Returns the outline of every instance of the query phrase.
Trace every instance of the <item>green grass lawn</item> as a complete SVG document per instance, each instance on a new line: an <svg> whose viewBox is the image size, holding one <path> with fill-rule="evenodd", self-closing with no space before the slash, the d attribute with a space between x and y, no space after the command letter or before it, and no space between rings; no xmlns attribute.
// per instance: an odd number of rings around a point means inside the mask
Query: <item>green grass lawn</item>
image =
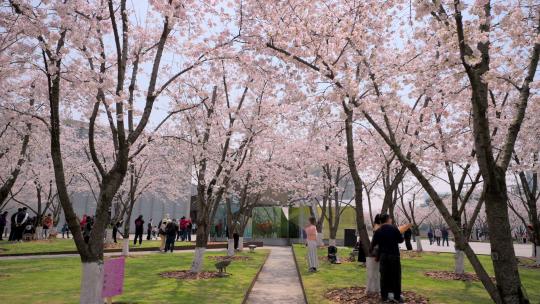
<svg viewBox="0 0 540 304"><path fill-rule="evenodd" d="M29 253L71 251L76 251L76 247L74 241L71 239L56 239L52 240L32 241L29 242L15 243L5 241L0 241L0 255L11 254ZM159 247L160 243L160 240L151 241L143 240L142 245L133 246L132 239L130 242L130 248L136 248L141 247L145 248L154 247ZM185 246L192 245L195 243L187 242L175 242L175 246ZM116 247L121 248L121 239Z"/></svg>
<svg viewBox="0 0 540 304"><path fill-rule="evenodd" d="M423 272L437 270L453 270L454 260L453 255L444 253L437 254L433 253L423 253L422 257L412 258L402 258L402 286L403 290L413 291L428 297L431 303L446 303L450 304L467 303L492 303L480 282L469 283L460 281L445 281L433 279L425 276ZM319 271L315 273L308 273L307 262L306 258L307 250L303 245L295 245L294 248L309 303L330 303L324 296L327 289L356 286L364 286L366 277L365 268L359 267L357 263L331 264L327 262L321 262ZM520 268L521 279L532 303L540 303L540 270ZM481 261L489 273L493 275L493 270L489 256L480 256ZM350 249L338 248L338 256L342 259L348 258ZM319 249L318 256L326 256L326 249ZM466 271L473 272L472 268L466 261Z"/></svg>
<svg viewBox="0 0 540 304"><path fill-rule="evenodd" d="M114 302L133 303L241 303L246 292L269 251L261 249L253 253L239 253L253 258L245 261L233 261L227 269L231 276L224 278L186 281L160 277L159 273L166 271L189 269L194 253L154 254L132 257L127 259L126 272L123 295L113 298ZM81 264L79 258L56 258L52 259L0 260L0 286L2 303L18 304L29 303L37 304L78 303ZM208 258L209 256L224 255L226 252L207 252L204 263L204 270L215 270L215 261Z"/></svg>

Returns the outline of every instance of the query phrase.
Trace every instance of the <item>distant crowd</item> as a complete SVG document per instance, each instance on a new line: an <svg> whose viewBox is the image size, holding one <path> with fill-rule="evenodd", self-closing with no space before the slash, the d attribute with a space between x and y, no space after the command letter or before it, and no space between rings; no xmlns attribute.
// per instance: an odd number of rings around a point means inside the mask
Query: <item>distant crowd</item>
<svg viewBox="0 0 540 304"><path fill-rule="evenodd" d="M7 211L4 211L0 216L0 240L3 240L7 233L9 223L9 233L8 240L11 241L21 242L24 240L33 240L36 236L37 227L41 227L39 238L43 238L46 239L52 236L56 236L56 232L54 230L54 222L52 214L48 214L40 221L37 216L30 216L27 207L20 208L9 217Z"/></svg>
<svg viewBox="0 0 540 304"><path fill-rule="evenodd" d="M196 226L190 219L183 216L179 219L170 218L168 214L160 222L154 225L151 218L147 224L141 214L134 220L135 232L135 236L133 240L133 245L142 245L144 235L146 234L146 240L161 240L160 251L165 252L169 251L172 252L174 248L174 242L179 240L191 242L192 234L196 233ZM94 222L94 218L85 214L81 219L80 224L84 239L88 243ZM121 231L124 224L124 219L111 223L112 229L112 238L115 244L118 242L118 233L124 238L129 237L122 233Z"/></svg>
<svg viewBox="0 0 540 304"><path fill-rule="evenodd" d="M57 232L52 214L48 214L39 220L37 216L30 216L27 206L19 209L10 216L6 210L0 214L0 240L7 238L8 241L21 242L25 240L45 239L57 237ZM151 218L146 224L142 214L134 220L135 230L135 237L133 241L134 246L137 244L142 245L143 235L146 234L146 240L154 240L161 239L161 244L160 249L162 252L173 251L175 241L186 241L191 242L192 235L196 233L196 224L192 222L190 218L182 217L179 219L171 219L168 214L155 225ZM88 242L94 225L94 217L89 215L84 214L79 222L80 227L85 241ZM130 237L123 235L120 231L124 223L123 219L111 223L113 240L116 244L119 232L122 237ZM70 238L70 230L68 224L64 223L60 230L63 238Z"/></svg>

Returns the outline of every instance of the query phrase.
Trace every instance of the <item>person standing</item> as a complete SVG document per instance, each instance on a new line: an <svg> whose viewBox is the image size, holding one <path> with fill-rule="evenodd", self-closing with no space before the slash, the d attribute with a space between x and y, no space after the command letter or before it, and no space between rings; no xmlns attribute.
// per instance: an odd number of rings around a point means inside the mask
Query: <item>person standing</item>
<svg viewBox="0 0 540 304"><path fill-rule="evenodd" d="M191 238L192 234L193 224L191 220L192 219L187 219L188 222L187 227L187 238L188 242L191 242Z"/></svg>
<svg viewBox="0 0 540 304"><path fill-rule="evenodd" d="M70 232L69 227L67 223L65 223L62 228L62 238L65 238L66 233L67 235L68 240L69 238L69 234Z"/></svg>
<svg viewBox="0 0 540 304"><path fill-rule="evenodd" d="M117 221L117 222L113 224L113 229L112 234L114 243L117 243L117 237L118 231L122 224L122 221Z"/></svg>
<svg viewBox="0 0 540 304"><path fill-rule="evenodd" d="M139 215L139 216L135 221L135 232L134 245L136 245L137 241L138 238L139 240L139 245L142 245L142 238L144 229L144 225L145 221L143 219L143 215Z"/></svg>
<svg viewBox="0 0 540 304"><path fill-rule="evenodd" d="M427 235L428 235L428 238L431 246L433 243L433 239L434 237L432 229L430 228Z"/></svg>
<svg viewBox="0 0 540 304"><path fill-rule="evenodd" d="M412 232L411 227L404 232L404 235L405 243L407 251L411 251L413 248L411 242Z"/></svg>
<svg viewBox="0 0 540 304"><path fill-rule="evenodd" d="M186 230L187 228L187 221L185 217L186 216L182 216L180 220L179 226L180 231L181 241L185 241L187 238Z"/></svg>
<svg viewBox="0 0 540 304"><path fill-rule="evenodd" d="M83 237L85 241L85 243L88 243L90 237L94 222L93 223L93 218L90 216L85 216L84 218L86 223L83 230Z"/></svg>
<svg viewBox="0 0 540 304"><path fill-rule="evenodd" d="M380 265L380 277L381 297L383 301L387 301L389 298L389 294L391 291L394 300L403 303L403 300L401 296L401 270L399 244L405 240L398 228L393 225L391 217L387 214L382 214L380 217L381 226L374 233L371 245L372 253L374 247L378 245L377 255Z"/></svg>
<svg viewBox="0 0 540 304"><path fill-rule="evenodd" d="M237 250L238 250L239 244L239 224L238 222L234 222L232 226L232 234L234 242L234 249Z"/></svg>
<svg viewBox="0 0 540 304"><path fill-rule="evenodd" d="M15 241L16 239L16 217L19 212L21 212L22 208L18 208L17 212L14 213L10 218L10 234L8 240L11 241Z"/></svg>
<svg viewBox="0 0 540 304"><path fill-rule="evenodd" d="M150 221L147 225L147 239L148 241L151 240L152 230L152 219L150 219Z"/></svg>
<svg viewBox="0 0 540 304"><path fill-rule="evenodd" d="M164 252L166 243L166 229L167 225L170 221L170 218L168 214L166 214L165 218L162 219L159 225L159 229L158 233L161 240L160 247L160 251Z"/></svg>
<svg viewBox="0 0 540 304"><path fill-rule="evenodd" d="M0 240L3 240L4 231L7 223L7 217L8 213L9 212L5 211L0 215Z"/></svg>
<svg viewBox="0 0 540 304"><path fill-rule="evenodd" d="M316 272L318 267L317 244L318 246L317 239L317 230L315 225L316 221L315 217L309 217L309 223L304 229L306 236L308 251L308 256L309 272Z"/></svg>
<svg viewBox="0 0 540 304"><path fill-rule="evenodd" d="M83 214L83 216L80 222L81 231L85 231L84 230L86 226L88 216L85 214Z"/></svg>
<svg viewBox="0 0 540 304"><path fill-rule="evenodd" d="M27 208L25 207L23 208L22 208L20 212L18 212L16 218L15 216L16 232L16 241L22 242L22 239L24 230L29 218L29 214L26 212Z"/></svg>
<svg viewBox="0 0 540 304"><path fill-rule="evenodd" d="M441 236L442 238L442 233L440 229L438 228L436 228L435 233L435 237L437 244L437 246L440 246Z"/></svg>
<svg viewBox="0 0 540 304"><path fill-rule="evenodd" d="M42 236L44 239L48 239L49 237L49 231L53 226L53 221L52 216L53 215L49 214L43 219L42 224L43 231L42 232Z"/></svg>
<svg viewBox="0 0 540 304"><path fill-rule="evenodd" d="M447 247L448 246L449 248L449 233L447 229L445 228L447 227L443 227L441 231L442 241L442 246L444 246L446 240Z"/></svg>
<svg viewBox="0 0 540 304"><path fill-rule="evenodd" d="M175 219L172 219L174 220L168 222L165 229L166 237L166 243L165 247L164 252L170 251L171 253L173 252L175 240L177 236L178 226L175 221Z"/></svg>

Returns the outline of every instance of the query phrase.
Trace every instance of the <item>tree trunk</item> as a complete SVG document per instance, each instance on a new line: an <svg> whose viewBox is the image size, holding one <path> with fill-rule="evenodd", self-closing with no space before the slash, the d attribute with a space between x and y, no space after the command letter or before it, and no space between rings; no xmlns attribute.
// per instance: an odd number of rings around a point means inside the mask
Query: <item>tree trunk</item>
<svg viewBox="0 0 540 304"><path fill-rule="evenodd" d="M228 243L227 252L228 256L234 256L235 252L234 247L234 238L232 238L232 234L229 230L229 234L231 234L228 239Z"/></svg>
<svg viewBox="0 0 540 304"><path fill-rule="evenodd" d="M203 264L204 253L205 253L208 241L208 235L209 233L208 228L208 224L205 222L197 224L196 243L196 249L195 247L194 257L190 271L197 273L201 272Z"/></svg>
<svg viewBox="0 0 540 304"><path fill-rule="evenodd" d="M111 228L107 228L105 231L105 244L112 244L114 241L112 236L113 232L113 229Z"/></svg>
<svg viewBox="0 0 540 304"><path fill-rule="evenodd" d="M379 262L375 261L375 257L369 257L369 255L366 259L366 271L367 275L366 284L366 293L370 294L374 294L378 295L380 292L380 281Z"/></svg>
<svg viewBox="0 0 540 304"><path fill-rule="evenodd" d="M329 245L332 246L336 246L336 241L337 231L338 227L337 226L339 223L339 221L336 226L336 222L335 220L334 223L331 227L329 227L330 232L329 235ZM336 216L339 216L337 213Z"/></svg>
<svg viewBox="0 0 540 304"><path fill-rule="evenodd" d="M238 251L242 251L243 249L244 238L245 237L241 236L239 237L238 250Z"/></svg>
<svg viewBox="0 0 540 304"><path fill-rule="evenodd" d="M206 247L196 247L195 250L194 255L194 259L192 263L191 269L190 271L194 273L199 273L202 271L204 254L206 250Z"/></svg>
<svg viewBox="0 0 540 304"><path fill-rule="evenodd" d="M456 248L455 255L455 267L454 272L457 274L464 274L465 270L464 269L464 261L465 255L463 251Z"/></svg>
<svg viewBox="0 0 540 304"><path fill-rule="evenodd" d="M326 209L326 198L323 198L322 215L319 216L317 206L314 204L311 205L309 209L310 211L310 215L316 219L317 239L318 246L324 246L323 235L324 216Z"/></svg>
<svg viewBox="0 0 540 304"><path fill-rule="evenodd" d="M540 220L538 216L538 211L536 204L536 198L532 199L529 199L528 203L529 209L529 216L532 228L532 238L533 242L532 246L536 246L533 249L533 257L535 257L536 263L538 265L540 265ZM533 195L537 194L535 192Z"/></svg>
<svg viewBox="0 0 540 304"><path fill-rule="evenodd" d="M96 261L92 262L82 262L82 271L80 293L80 304L102 304L103 300L101 296L102 295L103 279L103 273L104 269L102 261Z"/></svg>
<svg viewBox="0 0 540 304"><path fill-rule="evenodd" d="M353 130L352 126L353 118L353 111L344 104L344 109L346 116L345 124L346 138L346 148L348 165L354 186L355 198L356 221L358 233L363 247L358 250L363 250L367 259L367 266L366 293L379 293L380 291L378 264L373 257L370 257L370 241L365 223L362 200L362 182L356 166L353 137Z"/></svg>
<svg viewBox="0 0 540 304"><path fill-rule="evenodd" d="M125 237L122 242L122 256L128 257L129 255L129 244L130 242L129 237Z"/></svg>
<svg viewBox="0 0 540 304"><path fill-rule="evenodd" d="M354 186L356 219L357 228L360 238L364 252L366 256L370 256L370 241L365 223L365 220L363 212L362 195L363 190L362 187L362 181L358 172L356 165L354 146L353 129L352 125L353 121L353 112L347 105L343 104L344 111L346 115L345 125L346 137L346 148L348 165Z"/></svg>
<svg viewBox="0 0 540 304"><path fill-rule="evenodd" d="M493 263L497 286L501 294L502 299L504 303L525 303L521 289L521 285L509 222L505 176L503 175L495 178L496 186L489 182L485 182L486 194L486 212L490 236L489 239L491 247L491 256Z"/></svg>
<svg viewBox="0 0 540 304"><path fill-rule="evenodd" d="M419 233L416 236L416 244L417 252L423 252L423 249L421 241L421 237Z"/></svg>
<svg viewBox="0 0 540 304"><path fill-rule="evenodd" d="M231 202L232 200L230 196L225 199L226 205L226 210L227 218L226 216L227 226L227 238L228 242L227 251L228 256L234 256L234 240L233 236L234 230L234 220L235 222L234 216L232 212Z"/></svg>

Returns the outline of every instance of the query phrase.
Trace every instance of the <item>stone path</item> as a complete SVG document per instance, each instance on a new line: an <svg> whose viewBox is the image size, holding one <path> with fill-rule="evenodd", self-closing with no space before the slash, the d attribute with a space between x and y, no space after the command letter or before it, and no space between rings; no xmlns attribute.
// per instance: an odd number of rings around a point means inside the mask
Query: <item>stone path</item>
<svg viewBox="0 0 540 304"><path fill-rule="evenodd" d="M296 268L291 247L271 247L271 252L247 300L247 304L265 304L269 303L292 304L305 304L304 296Z"/></svg>

